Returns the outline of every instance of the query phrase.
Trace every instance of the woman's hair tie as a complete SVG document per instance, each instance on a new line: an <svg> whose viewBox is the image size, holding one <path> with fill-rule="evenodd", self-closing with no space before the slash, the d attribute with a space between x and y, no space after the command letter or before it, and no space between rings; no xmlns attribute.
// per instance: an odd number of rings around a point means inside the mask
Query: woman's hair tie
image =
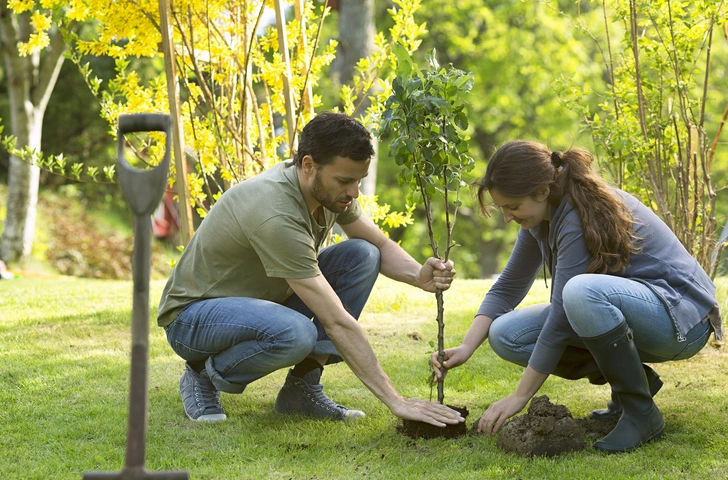
<svg viewBox="0 0 728 480"><path fill-rule="evenodd" d="M556 169L560 168L563 164L562 153L560 152L553 151L550 156L552 164L553 164Z"/></svg>

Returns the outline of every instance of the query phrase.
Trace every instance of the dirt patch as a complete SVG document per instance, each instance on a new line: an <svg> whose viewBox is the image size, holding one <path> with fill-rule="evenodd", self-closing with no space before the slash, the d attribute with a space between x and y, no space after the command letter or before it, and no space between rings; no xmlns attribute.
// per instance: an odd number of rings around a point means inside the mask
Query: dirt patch
<svg viewBox="0 0 728 480"><path fill-rule="evenodd" d="M620 417L619 415L603 420L593 420L589 417L579 418L575 420L583 431L586 437L593 440L597 440L602 438L612 431L616 425Z"/></svg>
<svg viewBox="0 0 728 480"><path fill-rule="evenodd" d="M462 422L457 424L440 427L423 422L410 420L403 420L403 425L396 427L398 431L412 438L422 438L426 439L437 438L456 438L467 434L467 429L466 422ZM450 408L459 412L463 418L467 418L469 412L467 408L463 407L458 407L447 405Z"/></svg>
<svg viewBox="0 0 728 480"><path fill-rule="evenodd" d="M527 414L521 415L507 422L501 429L497 443L499 447L506 451L526 456L542 456L551 457L567 452L580 450L587 447L584 430L565 406L552 404L546 395L532 398Z"/></svg>

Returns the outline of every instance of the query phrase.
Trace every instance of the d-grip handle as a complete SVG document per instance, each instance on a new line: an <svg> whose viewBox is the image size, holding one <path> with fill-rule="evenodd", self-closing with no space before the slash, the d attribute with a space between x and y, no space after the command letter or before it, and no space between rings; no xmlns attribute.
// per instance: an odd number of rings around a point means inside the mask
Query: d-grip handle
<svg viewBox="0 0 728 480"><path fill-rule="evenodd" d="M150 216L159 203L166 189L168 175L170 163L172 133L170 116L166 114L129 114L131 115L120 115L117 138L117 170L124 198L136 216ZM133 132L149 132L151 131L160 131L166 134L165 154L161 162L154 168L147 170L139 170L132 167L127 161L124 154L124 135Z"/></svg>

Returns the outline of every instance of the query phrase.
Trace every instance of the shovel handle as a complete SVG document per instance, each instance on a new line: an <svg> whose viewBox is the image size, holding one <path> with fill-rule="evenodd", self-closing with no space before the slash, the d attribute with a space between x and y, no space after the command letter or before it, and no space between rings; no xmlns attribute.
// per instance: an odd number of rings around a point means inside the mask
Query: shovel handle
<svg viewBox="0 0 728 480"><path fill-rule="evenodd" d="M138 216L146 216L151 215L158 205L166 189L168 175L170 164L172 133L172 125L170 116L166 114L129 114L131 115L120 115L117 138L117 171L123 194L133 213ZM123 135L135 132L150 132L157 131L164 132L166 137L165 152L163 159L156 167L148 170L138 170L131 166L127 161L124 154L125 140Z"/></svg>
<svg viewBox="0 0 728 480"><path fill-rule="evenodd" d="M169 133L171 129L171 120L169 114L127 114L119 116L119 123L118 130L120 135L133 132L139 132L162 131Z"/></svg>

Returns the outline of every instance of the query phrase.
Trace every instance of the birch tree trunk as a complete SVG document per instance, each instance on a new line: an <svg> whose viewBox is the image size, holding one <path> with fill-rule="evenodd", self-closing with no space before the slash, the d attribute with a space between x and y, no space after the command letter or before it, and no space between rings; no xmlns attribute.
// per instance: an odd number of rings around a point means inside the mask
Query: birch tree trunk
<svg viewBox="0 0 728 480"><path fill-rule="evenodd" d="M333 79L341 85L351 83L354 75L354 69L358 61L371 55L375 47L374 40L376 33L374 14L374 0L338 0L338 26L339 30L337 55L332 65ZM378 140L373 137L373 144L375 152L370 164L368 176L362 181L361 192L365 195L371 195L375 193L378 153ZM354 116L362 115L371 104L366 98ZM371 95L370 91L364 95Z"/></svg>
<svg viewBox="0 0 728 480"><path fill-rule="evenodd" d="M29 14L25 13L18 15L8 10L7 2L0 0L0 47L3 56L8 86L11 134L17 137L17 148L29 147L40 152L43 118L49 99L59 74L64 59L63 54L66 48L59 32L51 32L51 44L42 53L21 57L18 50L18 42L27 41L32 31ZM7 210L0 250L0 258L9 263L24 262L30 254L34 236L39 179L39 169L11 155L9 169Z"/></svg>

